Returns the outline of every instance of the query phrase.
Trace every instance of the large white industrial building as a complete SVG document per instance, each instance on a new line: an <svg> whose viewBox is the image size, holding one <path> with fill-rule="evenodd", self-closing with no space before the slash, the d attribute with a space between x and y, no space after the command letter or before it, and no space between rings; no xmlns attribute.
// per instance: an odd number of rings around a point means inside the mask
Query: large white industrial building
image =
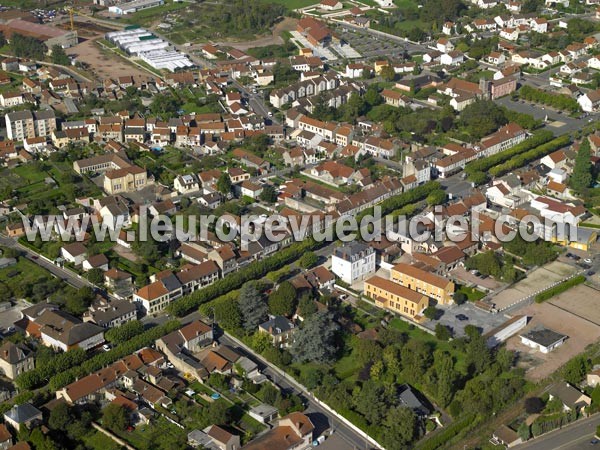
<svg viewBox="0 0 600 450"><path fill-rule="evenodd" d="M172 71L193 67L193 62L185 55L177 51L169 42L157 37L149 31L142 28L134 28L121 31L110 32L105 35L106 39L117 46L127 54L140 59L148 64L152 67L158 70L166 69Z"/></svg>
<svg viewBox="0 0 600 450"><path fill-rule="evenodd" d="M164 4L164 0L135 0L130 2L122 3L115 5L109 7L109 12L120 15L125 15L134 13L141 10L159 6Z"/></svg>

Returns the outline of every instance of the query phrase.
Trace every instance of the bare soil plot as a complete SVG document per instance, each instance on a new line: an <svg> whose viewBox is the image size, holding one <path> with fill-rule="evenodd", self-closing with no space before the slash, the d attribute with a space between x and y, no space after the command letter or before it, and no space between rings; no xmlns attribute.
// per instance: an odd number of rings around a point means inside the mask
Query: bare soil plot
<svg viewBox="0 0 600 450"><path fill-rule="evenodd" d="M567 311L576 316L583 318L600 326L600 291L583 284L570 289L546 302Z"/></svg>
<svg viewBox="0 0 600 450"><path fill-rule="evenodd" d="M138 77L148 77L149 73L134 65L117 55L112 53L108 50L101 49L97 44L95 39L90 39L81 43L76 46L66 50L67 54L76 55L78 60L89 65L91 71L98 79L115 78L131 75Z"/></svg>
<svg viewBox="0 0 600 450"><path fill-rule="evenodd" d="M539 304L532 304L520 309L516 314L524 314L531 318L526 328L518 334L522 334L537 327L544 327L569 336L566 342L560 347L548 354L543 354L521 344L519 336L515 335L507 341L507 349L520 352L520 363L527 369L526 377L533 381L538 381L550 375L574 356L582 352L589 345L600 339L600 327L586 319L575 315L549 302ZM573 289L561 295L561 297L574 296ZM559 304L562 304L563 300L557 297ZM585 291L577 295L585 295Z"/></svg>
<svg viewBox="0 0 600 450"><path fill-rule="evenodd" d="M532 272L523 280L493 297L492 301L498 309L502 309L518 301L538 292L553 283L561 280L576 272L576 268L568 264L559 261L555 261L545 266L537 269Z"/></svg>

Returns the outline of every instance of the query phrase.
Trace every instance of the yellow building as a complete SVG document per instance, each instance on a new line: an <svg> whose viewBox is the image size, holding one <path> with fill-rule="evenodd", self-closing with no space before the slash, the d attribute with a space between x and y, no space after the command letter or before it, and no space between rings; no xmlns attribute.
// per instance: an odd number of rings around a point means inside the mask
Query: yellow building
<svg viewBox="0 0 600 450"><path fill-rule="evenodd" d="M378 276L373 276L364 282L364 294L375 301L376 306L393 311L414 320L429 304L429 300L426 295L414 291L391 281Z"/></svg>
<svg viewBox="0 0 600 450"><path fill-rule="evenodd" d="M435 300L440 304L452 304L455 287L453 282L445 278L432 273L404 263L401 263L394 266L391 271L391 277L393 281L405 287L426 295Z"/></svg>
<svg viewBox="0 0 600 450"><path fill-rule="evenodd" d="M147 175L146 170L137 166L131 166L106 172L104 180L104 189L108 195L112 195L124 192L134 192L147 186Z"/></svg>
<svg viewBox="0 0 600 450"><path fill-rule="evenodd" d="M568 233L561 232L559 233L552 233L551 242L570 247L574 249L585 251L589 251L598 238L597 230L581 227L576 227L575 232L576 232L575 239L572 240L573 236Z"/></svg>

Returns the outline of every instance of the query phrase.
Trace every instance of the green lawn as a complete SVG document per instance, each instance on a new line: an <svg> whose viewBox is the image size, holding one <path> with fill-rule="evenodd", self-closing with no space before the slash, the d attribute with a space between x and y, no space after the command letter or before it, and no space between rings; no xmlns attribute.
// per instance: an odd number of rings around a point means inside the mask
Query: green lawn
<svg viewBox="0 0 600 450"><path fill-rule="evenodd" d="M268 3L279 4L283 5L289 9L292 10L309 6L319 4L320 2L316 0L260 0L264 3Z"/></svg>
<svg viewBox="0 0 600 450"><path fill-rule="evenodd" d="M103 434L98 431L94 431L83 438L86 448L94 450L117 450L121 449L121 446L107 436Z"/></svg>
<svg viewBox="0 0 600 450"><path fill-rule="evenodd" d="M469 301L477 301L482 299L486 294L483 292L471 287L461 286L460 287L457 292L461 292L464 293L467 297Z"/></svg>
<svg viewBox="0 0 600 450"><path fill-rule="evenodd" d="M20 257L15 265L0 270L0 283L2 283L9 287L13 291L20 286L35 285L44 282L52 278L51 274L36 264L26 259Z"/></svg>
<svg viewBox="0 0 600 450"><path fill-rule="evenodd" d="M178 10L186 8L190 4L186 2L177 3L172 0L166 0L164 5L146 9L127 16L122 19L125 22L142 26L147 26L160 19L168 13L174 12Z"/></svg>
<svg viewBox="0 0 600 450"><path fill-rule="evenodd" d="M390 321L390 327L405 333L409 336L410 339L420 340L432 344L435 349L440 349L449 352L455 358L457 370L465 372L466 368L464 365L464 354L456 351L449 342L439 340L434 336L414 326L399 318L395 318Z"/></svg>
<svg viewBox="0 0 600 450"><path fill-rule="evenodd" d="M44 180L48 176L46 172L42 172L35 169L35 166L26 164L14 168L12 171L19 176L30 183L36 183Z"/></svg>

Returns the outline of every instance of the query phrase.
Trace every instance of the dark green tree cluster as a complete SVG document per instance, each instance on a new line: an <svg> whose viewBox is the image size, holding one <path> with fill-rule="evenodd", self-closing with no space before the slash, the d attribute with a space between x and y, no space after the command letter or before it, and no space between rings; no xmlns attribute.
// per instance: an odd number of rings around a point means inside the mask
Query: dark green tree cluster
<svg viewBox="0 0 600 450"><path fill-rule="evenodd" d="M339 330L339 325L333 320L333 316L328 312L318 312L305 319L300 329L296 331L292 345L290 350L295 360L302 363L307 362L312 362L327 363L332 362L338 350L336 339L336 335Z"/></svg>
<svg viewBox="0 0 600 450"><path fill-rule="evenodd" d="M540 239L530 242L524 240L518 232L515 237L515 238L503 244L505 250L521 258L523 264L527 266L541 266L555 259L558 254L550 242Z"/></svg>
<svg viewBox="0 0 600 450"><path fill-rule="evenodd" d="M80 378L100 369L143 348L154 344L155 340L181 327L179 321L173 320L162 325L151 328L124 343L117 346L110 351L101 353L87 359L82 363L57 373L50 378L49 385L50 390L56 391L79 378Z"/></svg>
<svg viewBox="0 0 600 450"><path fill-rule="evenodd" d="M492 101L484 100L479 100L464 108L460 115L460 122L466 128L468 133L474 140L478 140L496 130L507 123L503 110Z"/></svg>
<svg viewBox="0 0 600 450"><path fill-rule="evenodd" d="M18 34L13 34L11 38L11 47L15 55L14 56L27 58L35 60L43 60L45 54L47 50L45 44L41 41L32 37Z"/></svg>
<svg viewBox="0 0 600 450"><path fill-rule="evenodd" d="M523 85L518 92L519 97L532 102L538 103L552 107L562 111L576 112L580 111L580 107L576 100L568 95L552 93L526 85Z"/></svg>
<svg viewBox="0 0 600 450"><path fill-rule="evenodd" d="M68 66L72 63L71 62L68 56L64 50L60 45L54 45L51 49L52 63L61 65Z"/></svg>
<svg viewBox="0 0 600 450"><path fill-rule="evenodd" d="M293 315L296 309L297 303L296 290L290 282L284 281L269 295L268 302L269 313L273 315L279 315L289 317Z"/></svg>
<svg viewBox="0 0 600 450"><path fill-rule="evenodd" d="M485 182L486 172L492 168L517 156L552 140L553 138L553 132L544 130L538 132L520 144L491 156L475 160L467 164L465 171L472 182L482 174Z"/></svg>
<svg viewBox="0 0 600 450"><path fill-rule="evenodd" d="M108 342L118 345L126 342L139 335L144 332L144 327L142 323L137 320L133 320L122 325L108 329L105 334L105 337Z"/></svg>
<svg viewBox="0 0 600 450"><path fill-rule="evenodd" d="M569 179L570 186L578 193L585 193L592 186L593 180L593 169L591 161L591 147L588 139L584 138L581 143L576 157L572 175Z"/></svg>
<svg viewBox="0 0 600 450"><path fill-rule="evenodd" d="M495 177L501 176L514 170L522 167L531 162L541 158L559 149L567 146L571 141L570 135L562 135L546 143L518 155L502 163L489 169L489 174Z"/></svg>

